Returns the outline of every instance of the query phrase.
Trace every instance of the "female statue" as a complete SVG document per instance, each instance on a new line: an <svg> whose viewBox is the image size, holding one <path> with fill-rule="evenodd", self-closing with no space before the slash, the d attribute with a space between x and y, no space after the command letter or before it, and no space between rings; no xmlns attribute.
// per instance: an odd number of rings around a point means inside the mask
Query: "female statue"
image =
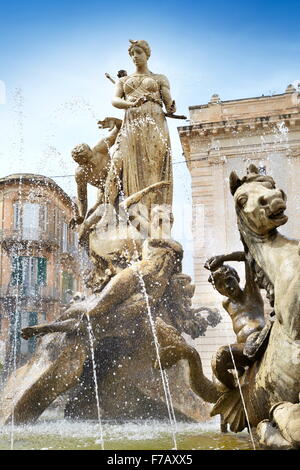
<svg viewBox="0 0 300 470"><path fill-rule="evenodd" d="M168 79L163 75L152 73L148 68L147 63L151 53L148 43L143 40L134 41L130 40L129 53L136 67L135 72L128 76L123 73L116 86L116 90L112 102L115 107L125 110L124 119L113 148L111 163L105 184L104 193L105 209L101 206L82 223L79 233L80 240L85 238L99 222L98 228L108 226L111 218L111 213L107 208L118 204L133 195L137 195L137 201L141 201L148 211L142 211L146 221L150 221L152 206L167 205L166 212L172 224L172 215L170 209L172 205L172 165L169 133L163 106L169 116L176 112L175 103L171 97Z"/></svg>
<svg viewBox="0 0 300 470"><path fill-rule="evenodd" d="M176 111L174 102L171 97L168 79L163 75L152 73L148 68L147 62L150 56L151 51L147 42L143 40L134 41L130 40L129 53L136 67L136 71L130 75L121 77L116 86L116 91L112 103L115 107L125 110L124 120L118 137L106 186L106 203L114 204L120 190L127 197L157 182L166 181L170 184L154 192L150 192L142 201L149 209L152 204L172 204L172 174L170 144L169 134L165 114L163 110L163 104L168 114L172 114Z"/></svg>

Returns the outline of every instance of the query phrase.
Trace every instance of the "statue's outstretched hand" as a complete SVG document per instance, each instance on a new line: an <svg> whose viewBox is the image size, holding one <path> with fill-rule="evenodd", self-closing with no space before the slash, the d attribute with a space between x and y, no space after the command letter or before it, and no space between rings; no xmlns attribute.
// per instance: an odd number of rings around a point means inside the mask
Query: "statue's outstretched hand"
<svg viewBox="0 0 300 470"><path fill-rule="evenodd" d="M110 132L114 127L121 127L122 122L123 121L119 119L114 117L105 117L103 120L99 120L97 123L99 128L102 129L109 129Z"/></svg>
<svg viewBox="0 0 300 470"><path fill-rule="evenodd" d="M223 257L221 256L214 256L210 258L205 262L204 267L205 268L211 271L213 271L219 268L223 263Z"/></svg>

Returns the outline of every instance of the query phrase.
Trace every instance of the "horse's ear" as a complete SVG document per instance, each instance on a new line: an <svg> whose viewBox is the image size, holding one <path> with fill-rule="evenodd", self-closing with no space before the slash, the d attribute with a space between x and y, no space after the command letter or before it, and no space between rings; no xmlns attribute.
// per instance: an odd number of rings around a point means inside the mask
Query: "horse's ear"
<svg viewBox="0 0 300 470"><path fill-rule="evenodd" d="M238 176L235 171L232 171L230 174L229 181L231 194L234 195L235 191L237 190L240 185L241 187L241 181L239 177Z"/></svg>
<svg viewBox="0 0 300 470"><path fill-rule="evenodd" d="M255 174L259 174L259 169L255 166L257 165L252 164L251 163L247 169L247 174L253 173Z"/></svg>

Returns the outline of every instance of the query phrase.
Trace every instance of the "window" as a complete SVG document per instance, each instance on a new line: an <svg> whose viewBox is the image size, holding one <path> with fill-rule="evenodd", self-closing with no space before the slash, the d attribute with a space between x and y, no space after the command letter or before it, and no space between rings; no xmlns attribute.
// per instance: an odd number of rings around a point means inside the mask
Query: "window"
<svg viewBox="0 0 300 470"><path fill-rule="evenodd" d="M37 240L40 236L40 231L39 218L40 208L39 204L24 203L23 208L23 219L22 234L24 239Z"/></svg>
<svg viewBox="0 0 300 470"><path fill-rule="evenodd" d="M27 340L22 339L21 334L21 329L27 326L32 326L38 324L38 312L31 312L20 310L15 311L10 313L10 326L9 331L11 358L12 360L15 356L17 362L20 356L26 357L28 354L32 354L35 350L37 341L35 337L31 338Z"/></svg>
<svg viewBox="0 0 300 470"><path fill-rule="evenodd" d="M40 286L46 285L47 281L47 258L37 257L20 256L12 258L12 264L11 285L17 285L22 286L21 292L25 295L33 295L38 294Z"/></svg>
<svg viewBox="0 0 300 470"><path fill-rule="evenodd" d="M19 231L23 239L34 240L38 240L42 233L46 232L48 228L48 216L47 205L43 205L35 203L30 203L26 202L21 204L20 202L15 202L13 206L14 214L13 229Z"/></svg>
<svg viewBox="0 0 300 470"><path fill-rule="evenodd" d="M13 204L13 229L15 230L19 230L21 227L21 219L20 204L17 202Z"/></svg>
<svg viewBox="0 0 300 470"><path fill-rule="evenodd" d="M67 223L63 222L62 239L62 250L63 252L67 252L68 250L68 227Z"/></svg>
<svg viewBox="0 0 300 470"><path fill-rule="evenodd" d="M74 279L72 274L67 272L63 272L62 275L62 302L64 303L68 303L72 298L74 291Z"/></svg>
<svg viewBox="0 0 300 470"><path fill-rule="evenodd" d="M38 324L38 316L37 312L27 312L28 314L28 326L32 326ZM37 340L36 336L31 338L28 338L30 339L26 341L27 343L28 352L31 354L35 351ZM22 340L22 342L25 342L25 340Z"/></svg>

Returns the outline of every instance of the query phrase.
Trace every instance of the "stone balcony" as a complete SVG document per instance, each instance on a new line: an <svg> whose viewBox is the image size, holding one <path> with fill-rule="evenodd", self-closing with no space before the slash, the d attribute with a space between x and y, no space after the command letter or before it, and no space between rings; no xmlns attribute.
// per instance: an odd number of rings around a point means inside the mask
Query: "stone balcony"
<svg viewBox="0 0 300 470"><path fill-rule="evenodd" d="M61 243L56 234L50 231L45 231L33 229L32 227L25 227L21 230L10 229L0 230L0 242L5 250L10 251L17 249L24 249L29 247L36 248L46 248L48 252L59 251L63 255L75 258L78 256L78 248L75 243L65 242L67 243Z"/></svg>
<svg viewBox="0 0 300 470"><path fill-rule="evenodd" d="M33 286L19 285L9 285L5 286L0 286L0 298L14 298L15 301L19 300L30 299L35 301L40 300L59 300L61 295L59 289L58 289L51 285L38 286L38 285Z"/></svg>
<svg viewBox="0 0 300 470"><path fill-rule="evenodd" d="M50 231L43 231L34 229L30 227L25 227L21 230L10 229L0 230L0 241L5 249L10 250L16 248L24 248L30 244L33 246L38 245L38 246L45 245L49 248L49 251L52 251L59 246L58 240L54 233Z"/></svg>

